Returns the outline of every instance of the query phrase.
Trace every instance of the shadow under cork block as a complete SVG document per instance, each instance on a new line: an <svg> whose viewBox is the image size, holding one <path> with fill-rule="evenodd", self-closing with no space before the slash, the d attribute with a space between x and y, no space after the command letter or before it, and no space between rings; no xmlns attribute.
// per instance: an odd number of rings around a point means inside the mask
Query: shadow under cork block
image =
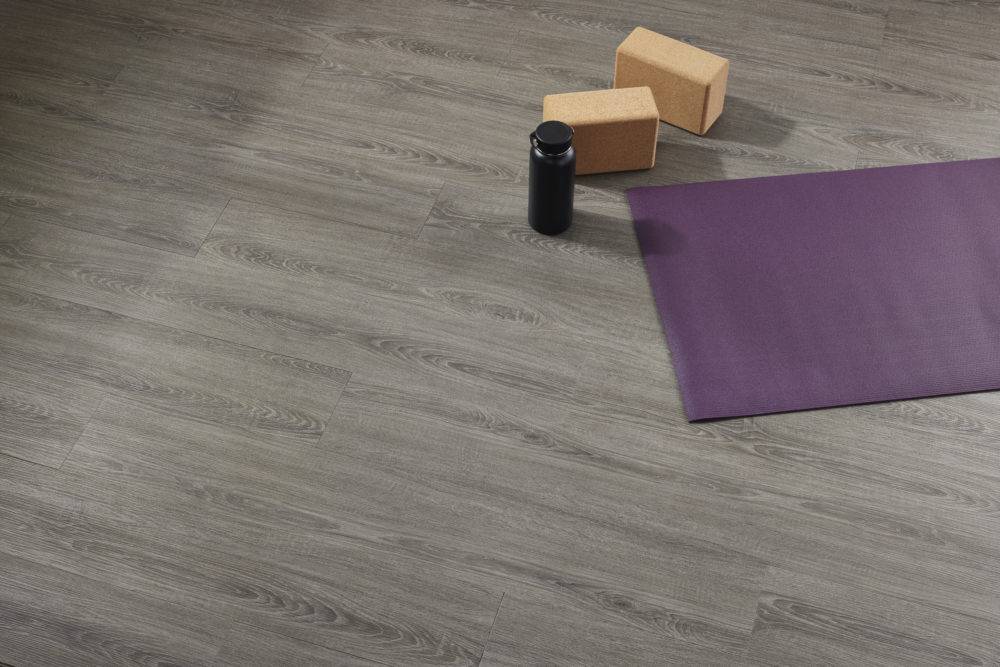
<svg viewBox="0 0 1000 667"><path fill-rule="evenodd" d="M666 123L660 122L657 144L656 161L653 168L642 170L581 175L576 178L577 197L623 201L627 190L633 187L719 180L852 167L857 155L857 148L843 143L831 150L821 137L832 136L832 132L798 132L799 122L792 116L781 113L742 97L728 96L722 115L703 137ZM810 159L810 156L832 154L837 158L829 163ZM517 179L518 183L526 184L528 175L525 167Z"/></svg>
<svg viewBox="0 0 1000 667"><path fill-rule="evenodd" d="M853 128L833 122L824 116L764 105L740 97L730 96L722 115L705 136L698 136L667 125L661 125L656 167L650 177L650 184L664 184L758 177L854 168L859 148L852 138Z"/></svg>
<svg viewBox="0 0 1000 667"><path fill-rule="evenodd" d="M720 152L710 144L702 142L689 144L678 142L678 134L688 134L683 130L662 125L657 148L657 158L655 166L646 172L644 181L636 185L665 185L694 182L722 180L727 177Z"/></svg>
<svg viewBox="0 0 1000 667"><path fill-rule="evenodd" d="M704 136L721 141L739 141L765 147L776 147L784 144L795 130L797 123L792 117L780 114L764 105L745 98L730 95L726 98L723 113Z"/></svg>

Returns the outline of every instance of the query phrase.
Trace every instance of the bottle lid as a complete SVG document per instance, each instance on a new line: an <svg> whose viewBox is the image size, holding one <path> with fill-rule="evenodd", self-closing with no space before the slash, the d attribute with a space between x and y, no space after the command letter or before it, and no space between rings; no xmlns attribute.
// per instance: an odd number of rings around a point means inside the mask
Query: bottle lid
<svg viewBox="0 0 1000 667"><path fill-rule="evenodd" d="M544 153L554 155L565 153L572 146L573 130L569 125L557 120L551 120L540 123L531 135L532 145Z"/></svg>

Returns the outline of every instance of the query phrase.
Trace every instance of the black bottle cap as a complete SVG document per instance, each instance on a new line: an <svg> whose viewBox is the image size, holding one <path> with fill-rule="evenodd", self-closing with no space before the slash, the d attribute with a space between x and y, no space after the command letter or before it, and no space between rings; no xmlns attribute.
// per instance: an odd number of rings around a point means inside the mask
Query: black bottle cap
<svg viewBox="0 0 1000 667"><path fill-rule="evenodd" d="M532 144L545 154L556 155L566 152L572 146L573 130L569 125L557 120L551 120L540 123L531 135Z"/></svg>

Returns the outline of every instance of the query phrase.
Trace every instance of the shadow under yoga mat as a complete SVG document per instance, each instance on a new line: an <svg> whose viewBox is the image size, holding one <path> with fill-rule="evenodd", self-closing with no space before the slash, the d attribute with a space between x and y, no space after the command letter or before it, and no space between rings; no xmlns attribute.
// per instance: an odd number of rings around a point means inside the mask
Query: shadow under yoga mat
<svg viewBox="0 0 1000 667"><path fill-rule="evenodd" d="M1000 388L1000 159L990 159L630 189L628 197L656 303L664 325L688 419L693 421L993 389Z"/></svg>

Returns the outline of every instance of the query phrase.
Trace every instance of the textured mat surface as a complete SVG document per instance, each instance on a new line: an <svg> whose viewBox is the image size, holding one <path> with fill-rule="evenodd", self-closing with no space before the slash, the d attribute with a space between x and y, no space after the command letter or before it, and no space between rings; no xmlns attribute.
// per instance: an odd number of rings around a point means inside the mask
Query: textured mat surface
<svg viewBox="0 0 1000 667"><path fill-rule="evenodd" d="M1000 159L991 159L631 189L628 196L656 302L665 329L688 419L695 420L768 413L1000 388Z"/></svg>

